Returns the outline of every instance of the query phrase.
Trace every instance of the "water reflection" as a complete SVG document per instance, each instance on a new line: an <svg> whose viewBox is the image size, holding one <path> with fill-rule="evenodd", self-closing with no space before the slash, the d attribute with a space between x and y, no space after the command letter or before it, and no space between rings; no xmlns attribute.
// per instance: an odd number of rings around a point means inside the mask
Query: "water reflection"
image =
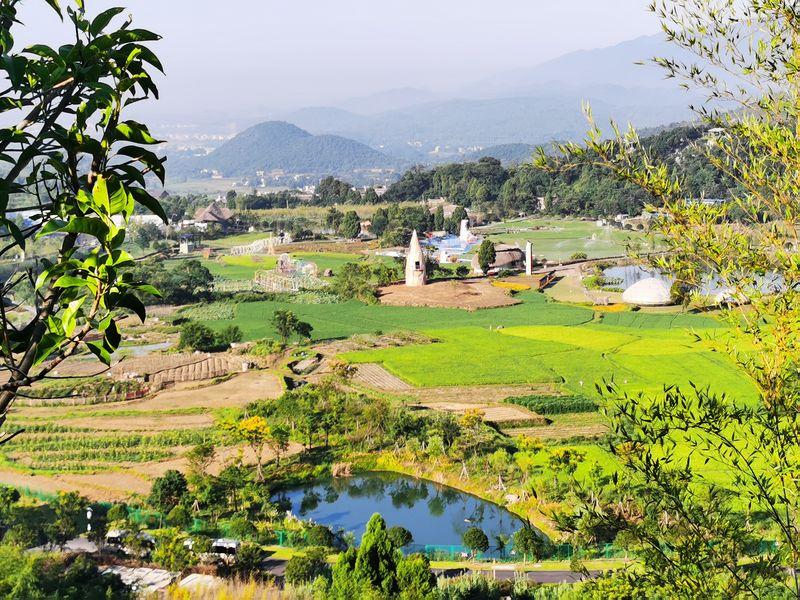
<svg viewBox="0 0 800 600"><path fill-rule="evenodd" d="M403 526L413 534L415 548L421 545L460 545L463 532L471 526L481 527L492 542L499 536L508 536L521 527L521 521L503 508L450 488L426 481L394 474L370 473L350 478L312 483L300 487L283 490L273 500L303 518L354 533L358 540L363 533L366 523L373 513L380 512L390 526Z"/></svg>

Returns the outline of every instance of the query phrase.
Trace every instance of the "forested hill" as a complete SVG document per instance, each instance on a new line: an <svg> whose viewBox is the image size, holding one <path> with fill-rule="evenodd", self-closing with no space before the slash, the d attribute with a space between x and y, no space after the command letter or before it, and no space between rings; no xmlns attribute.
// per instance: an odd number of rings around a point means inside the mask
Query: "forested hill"
<svg viewBox="0 0 800 600"><path fill-rule="evenodd" d="M205 157L196 158L188 168L197 171L202 169L215 170L227 177L252 176L258 171L269 171L281 170L288 173L310 173L315 174L346 173L358 170L381 168L398 168L398 162L366 145L353 140L333 135L315 135L286 122L272 121L259 124L242 132Z"/></svg>
<svg viewBox="0 0 800 600"><path fill-rule="evenodd" d="M641 189L620 181L605 169L595 166L589 157L582 163L553 173L539 170L530 161L506 168L497 158L485 157L475 162L445 165L433 168L417 167L408 170L383 196L384 200L397 201L444 197L455 203L498 216L506 216L520 212L533 213L539 210L539 197L546 198L549 212L598 216L621 213L638 214L645 204L652 201ZM656 159L666 162L686 183L686 192L693 197L728 198L734 185L713 168L701 150L708 133L706 129L691 125L684 125L665 130L642 140L643 145Z"/></svg>

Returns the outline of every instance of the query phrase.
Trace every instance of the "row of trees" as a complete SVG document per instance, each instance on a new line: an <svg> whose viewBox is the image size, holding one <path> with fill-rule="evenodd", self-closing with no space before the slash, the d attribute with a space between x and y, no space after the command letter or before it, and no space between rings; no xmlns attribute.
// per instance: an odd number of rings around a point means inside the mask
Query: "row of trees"
<svg viewBox="0 0 800 600"><path fill-rule="evenodd" d="M382 200L392 202L446 197L451 201L497 217L511 216L520 213L532 214L543 210L550 214L604 216L620 213L639 214L646 203L655 201L653 196L632 182L621 180L598 164L598 156L589 152L578 160L569 161L555 158L555 162L567 168L559 169L544 169L532 162L504 168L497 159L486 157L474 163L449 164L432 168L415 167L404 173L400 180L389 187ZM693 125L670 128L644 139L642 145L655 158L662 160L671 174L685 182L684 190L688 198L729 198L737 186L735 180L714 167L713 160L705 154L709 125Z"/></svg>

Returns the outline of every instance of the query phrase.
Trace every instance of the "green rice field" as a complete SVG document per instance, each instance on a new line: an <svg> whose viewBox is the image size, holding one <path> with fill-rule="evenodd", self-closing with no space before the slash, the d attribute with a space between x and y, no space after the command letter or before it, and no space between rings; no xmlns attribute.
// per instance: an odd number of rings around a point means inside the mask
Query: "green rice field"
<svg viewBox="0 0 800 600"><path fill-rule="evenodd" d="M622 387L631 391L657 392L664 384L713 384L715 390L743 398L750 398L754 392L748 381L735 371L726 359L695 340L693 332L704 333L724 332L722 325L711 317L687 314L650 314L643 312L609 313L597 316L588 308L555 303L534 291L518 295L524 302L516 306L470 312L457 309L402 307L367 305L356 302L309 305L274 302L255 302L235 305L235 318L205 321L216 329L232 324L240 326L248 340L276 337L269 320L277 309L290 310L314 327L313 335L316 340L344 338L359 334L407 330L423 332L437 341L432 343L346 353L343 358L354 363L377 362L402 379L418 387L496 384L554 384L571 393L595 394L594 384L613 378Z"/></svg>
<svg viewBox="0 0 800 600"><path fill-rule="evenodd" d="M206 260L201 260L202 264L217 278L236 280L252 279L255 273L260 270L270 270L276 266L278 257L274 255L250 255L238 256L224 255L217 258ZM356 262L367 259L365 255L344 253L326 252L296 252L289 255L295 260L313 262L318 266L321 273L330 268L335 274L347 262ZM395 260L385 257L381 259L391 264Z"/></svg>

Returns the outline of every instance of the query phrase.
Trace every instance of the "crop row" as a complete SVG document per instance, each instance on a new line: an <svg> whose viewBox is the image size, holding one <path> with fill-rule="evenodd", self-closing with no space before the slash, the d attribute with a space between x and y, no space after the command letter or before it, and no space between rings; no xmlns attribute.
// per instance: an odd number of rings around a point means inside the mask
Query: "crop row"
<svg viewBox="0 0 800 600"><path fill-rule="evenodd" d="M5 449L11 451L63 451L83 449L130 448L148 447L152 448L195 445L213 438L213 429L197 429L195 430L177 430L160 432L155 434L125 434L67 437L55 435L38 436L27 438L18 438Z"/></svg>
<svg viewBox="0 0 800 600"><path fill-rule="evenodd" d="M82 433L92 431L92 428L82 427L75 427L62 425L54 423L34 423L14 421L9 424L9 428L13 430L19 429L23 429L25 433Z"/></svg>
<svg viewBox="0 0 800 600"><path fill-rule="evenodd" d="M172 457L173 453L166 450L134 450L114 448L108 449L84 449L69 451L37 452L35 458L38 463L58 463L66 461L116 462L148 462ZM21 459L16 459L18 463Z"/></svg>
<svg viewBox="0 0 800 600"><path fill-rule="evenodd" d="M108 464L97 464L84 461L75 461L45 462L38 461L33 463L22 465L26 468L36 471L43 471L67 473L96 472L110 469Z"/></svg>
<svg viewBox="0 0 800 600"><path fill-rule="evenodd" d="M526 395L528 396L511 397L506 399L505 402L522 406L538 414L543 415L568 414L577 413L594 412L598 410L597 404L592 400L583 396L558 396L536 395Z"/></svg>

